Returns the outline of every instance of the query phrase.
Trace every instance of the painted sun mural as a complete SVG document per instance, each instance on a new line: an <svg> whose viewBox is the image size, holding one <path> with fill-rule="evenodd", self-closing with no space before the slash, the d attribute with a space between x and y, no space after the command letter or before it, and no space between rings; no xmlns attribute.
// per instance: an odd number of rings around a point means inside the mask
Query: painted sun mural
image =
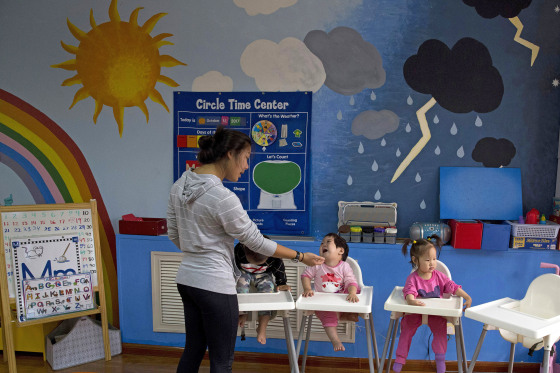
<svg viewBox="0 0 560 373"><path fill-rule="evenodd" d="M88 32L84 32L67 20L69 30L80 43L77 47L61 42L62 48L69 53L74 54L75 58L51 67L73 71L77 74L65 80L61 86L83 85L76 93L69 109L81 100L91 97L95 100L95 110L92 118L95 124L104 105L113 108L113 114L118 126L119 134L122 138L124 108L135 106L140 108L149 123L149 113L145 101L148 97L153 101L160 104L169 112L169 108L155 87L156 83L160 82L172 87L178 87L178 83L168 77L161 75L161 67L172 67L186 64L168 55L160 55L159 48L165 45L173 45L173 43L163 40L173 35L168 33L163 33L153 37L149 35L156 24L167 13L158 13L149 18L142 26L138 25L138 14L142 8L136 8L131 14L128 22L122 21L117 9L117 0L111 0L108 13L111 21L97 25L91 8L89 20L92 29Z"/></svg>

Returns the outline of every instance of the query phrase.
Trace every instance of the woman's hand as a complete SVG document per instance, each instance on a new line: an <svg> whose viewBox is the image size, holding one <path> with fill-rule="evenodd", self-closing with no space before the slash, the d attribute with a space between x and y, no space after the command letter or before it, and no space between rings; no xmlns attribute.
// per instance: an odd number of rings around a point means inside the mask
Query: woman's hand
<svg viewBox="0 0 560 373"><path fill-rule="evenodd" d="M288 285L287 284L283 285L279 285L278 288L279 291L290 291L291 289L292 288Z"/></svg>
<svg viewBox="0 0 560 373"><path fill-rule="evenodd" d="M325 258L322 257L310 252L306 252L304 253L303 254L303 258L302 262L308 266L314 266L322 264L324 262Z"/></svg>

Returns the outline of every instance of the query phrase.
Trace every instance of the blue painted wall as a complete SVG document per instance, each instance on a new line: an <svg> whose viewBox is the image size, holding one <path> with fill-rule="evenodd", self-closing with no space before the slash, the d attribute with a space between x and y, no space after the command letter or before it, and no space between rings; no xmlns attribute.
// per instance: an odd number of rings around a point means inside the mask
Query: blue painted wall
<svg viewBox="0 0 560 373"><path fill-rule="evenodd" d="M560 264L560 251L519 250L497 251L455 249L445 245L439 258L449 267L455 282L461 285L473 297L473 306L505 297L522 300L531 281L538 276L552 271L540 269L540 262ZM153 237L147 236L117 235L117 255L119 274L120 327L124 343L150 344L180 347L184 346L184 334L166 333L153 333L152 328L152 317L150 253L154 251L179 252L166 236ZM350 256L358 260L362 270L365 284L374 286L373 317L378 345L381 354L389 323L390 313L382 307L395 286L402 286L411 269L407 259L401 254L401 245L350 243ZM367 357L366 335L362 319L356 329L356 340L355 344L345 343L346 352L335 353L330 342L310 342L309 352L310 356ZM497 331L489 331L487 335L478 361L509 361L509 343L502 339ZM428 326L421 326L413 340L408 359L421 360L434 358L431 346L430 332ZM237 340L236 350L269 353L286 354L286 345L284 340L268 338L265 346L260 345L255 338L248 337L246 341ZM482 329L482 323L463 317L463 324L467 358L471 359ZM319 242L284 241L279 243L300 251L317 251ZM518 345L514 361L537 362L542 361L542 349L531 357L527 355L528 350ZM452 337L448 344L447 360L456 360L455 341Z"/></svg>
<svg viewBox="0 0 560 373"><path fill-rule="evenodd" d="M128 22L135 9L140 7L137 24L143 25L154 14L165 13L149 35L171 34L159 51L188 65L161 67L161 74L179 84L176 88L157 81L155 88L171 108L173 91L298 91L313 90L312 157L312 236L319 237L336 228L338 200L397 202L399 235L404 237L413 221L438 221L438 171L440 166L486 167L471 154L483 138L504 139L516 150L506 166L521 168L524 213L533 207L549 215L555 190L560 109L560 48L559 7L549 0L531 0L514 15L524 27L521 37L541 49L531 65L532 50L514 40L516 29L507 15L486 18L460 0L348 0L244 1L246 8L236 5L237 1L223 0L214 3L171 0L160 2L122 0L115 3L122 22ZM60 42L79 48L81 43L68 31L67 20L86 33L93 29L89 21L90 10L98 26L110 21L108 0L37 2L26 0L3 3L0 18L0 48L7 57L0 59L0 80L2 88L33 106L57 123L80 148L93 172L116 232L119 218L126 213L150 217L165 217L167 197L173 180L172 147L172 114L148 98L145 102L150 122L138 107L124 108L123 134L120 138L111 107L104 107L94 126L95 99L88 97L69 108L83 82L70 86L60 84L74 74L51 66L76 57L61 47ZM450 49L462 38L472 38L484 47L503 83L503 94L496 109L486 112L451 110L442 106L442 98L464 94L464 84L455 84L425 115L432 138L394 183L390 183L396 169L422 135L416 112L435 95L412 86L409 78L405 78L404 66L426 41L437 40ZM362 55L342 48L328 48L324 55L308 37L320 33L326 35L340 28L349 28L359 36ZM34 200L15 172L0 162L2 173L0 199L13 194L14 204L32 204ZM392 112L390 128L374 120L364 125L377 136L367 137L352 130L355 119L364 112ZM299 47L280 50L279 44L287 38ZM272 52L261 54L256 41L272 46ZM321 68L309 69L309 61L319 59ZM491 83L472 79L482 91ZM430 79L430 75L417 71L412 77ZM489 155L494 160L504 156L505 150ZM246 70L243 54L254 66ZM373 80L370 74L374 66L379 74ZM464 57L478 59L480 55L471 53ZM265 69L255 78L257 68Z"/></svg>

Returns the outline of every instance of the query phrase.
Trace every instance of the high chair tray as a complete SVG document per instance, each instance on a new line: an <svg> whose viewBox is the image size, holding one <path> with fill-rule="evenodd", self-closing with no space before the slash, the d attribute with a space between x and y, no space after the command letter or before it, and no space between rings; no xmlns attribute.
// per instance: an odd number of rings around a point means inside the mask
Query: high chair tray
<svg viewBox="0 0 560 373"><path fill-rule="evenodd" d="M372 298L373 290L372 286L364 286L361 290L361 294L358 294L359 302L353 303L346 300L348 294L315 292L312 297L307 297L299 296L296 302L296 309L304 310L325 311L347 312L358 313L371 313Z"/></svg>
<svg viewBox="0 0 560 373"><path fill-rule="evenodd" d="M287 291L280 291L273 293L257 293L237 294L239 307L239 311L254 311L277 310L290 310L295 308L294 301L291 292Z"/></svg>
<svg viewBox="0 0 560 373"><path fill-rule="evenodd" d="M465 311L465 316L471 319L516 333L531 338L537 339L549 335L560 335L560 315L553 317L547 319L521 312L514 307L516 300L509 298L503 298L498 300L472 307Z"/></svg>
<svg viewBox="0 0 560 373"><path fill-rule="evenodd" d="M397 286L385 302L384 309L388 311L393 311L414 314L423 314L450 317L462 317L463 298L456 296L452 296L449 298L422 298L422 300L425 304L425 306L416 306L407 304L402 292L403 287Z"/></svg>

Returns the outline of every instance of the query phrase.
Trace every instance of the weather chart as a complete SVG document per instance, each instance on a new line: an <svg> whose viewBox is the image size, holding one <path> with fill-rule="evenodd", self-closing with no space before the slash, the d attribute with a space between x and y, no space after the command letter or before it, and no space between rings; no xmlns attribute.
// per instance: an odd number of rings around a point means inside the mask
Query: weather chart
<svg viewBox="0 0 560 373"><path fill-rule="evenodd" d="M197 167L198 140L201 136L212 135L219 125L246 133L252 140L252 154L249 161L249 168L237 182L223 181L224 185L236 194L251 218L264 234L308 235L310 230L310 187L309 183L310 163L311 92L181 92L174 92L174 180L178 179L187 168Z"/></svg>

